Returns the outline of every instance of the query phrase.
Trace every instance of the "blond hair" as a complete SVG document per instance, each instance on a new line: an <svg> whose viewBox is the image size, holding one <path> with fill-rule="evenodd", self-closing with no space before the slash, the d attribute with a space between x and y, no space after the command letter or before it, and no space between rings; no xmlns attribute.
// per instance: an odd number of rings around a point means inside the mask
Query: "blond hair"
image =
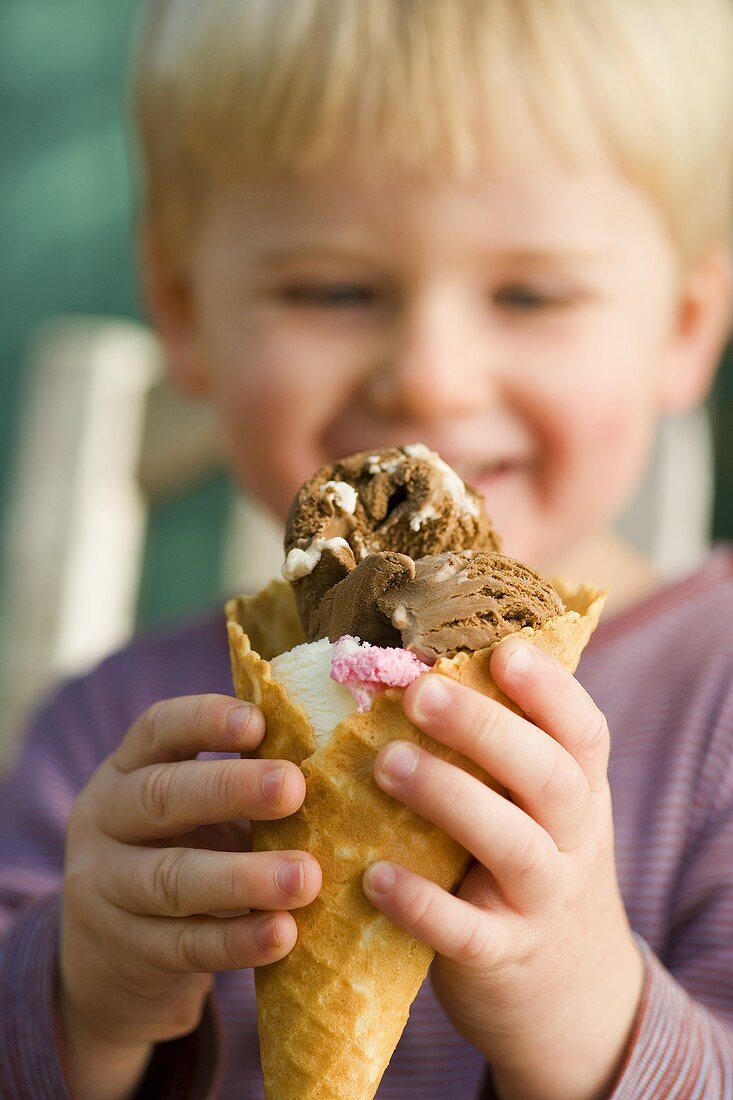
<svg viewBox="0 0 733 1100"><path fill-rule="evenodd" d="M138 50L134 84L143 181L143 218L157 230L170 255L181 261L206 184L214 178L284 169L307 174L342 156L461 177L479 169L486 159L518 155L527 126L548 139L569 165L586 166L609 158L656 202L682 259L689 262L714 241L727 239L733 217L733 0L147 0Z"/></svg>

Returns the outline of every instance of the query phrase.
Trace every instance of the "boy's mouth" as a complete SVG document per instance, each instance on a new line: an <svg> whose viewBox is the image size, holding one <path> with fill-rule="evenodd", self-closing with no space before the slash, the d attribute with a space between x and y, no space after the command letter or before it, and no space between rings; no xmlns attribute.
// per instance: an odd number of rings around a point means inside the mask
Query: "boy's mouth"
<svg viewBox="0 0 733 1100"><path fill-rule="evenodd" d="M467 462L455 461L450 463L462 479L483 492L487 489L514 476L527 472L532 464L530 459L519 458L504 458L490 462Z"/></svg>

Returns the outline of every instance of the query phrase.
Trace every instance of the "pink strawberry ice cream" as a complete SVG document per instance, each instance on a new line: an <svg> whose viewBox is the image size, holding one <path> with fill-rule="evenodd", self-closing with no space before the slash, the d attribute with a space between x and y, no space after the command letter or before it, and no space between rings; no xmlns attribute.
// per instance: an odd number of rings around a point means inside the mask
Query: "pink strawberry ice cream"
<svg viewBox="0 0 733 1100"><path fill-rule="evenodd" d="M364 712L369 710L376 694L390 687L406 687L431 667L408 650L382 647L361 642L355 637L346 634L335 643L331 667L331 678L349 689L357 704L357 711Z"/></svg>

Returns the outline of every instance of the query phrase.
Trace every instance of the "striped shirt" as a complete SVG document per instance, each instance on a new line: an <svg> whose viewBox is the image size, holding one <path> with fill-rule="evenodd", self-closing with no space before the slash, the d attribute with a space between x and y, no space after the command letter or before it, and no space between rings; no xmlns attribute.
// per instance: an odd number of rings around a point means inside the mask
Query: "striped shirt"
<svg viewBox="0 0 733 1100"><path fill-rule="evenodd" d="M612 735L610 778L613 796L618 875L629 918L647 963L644 992L611 1100L733 1100L733 550L717 547L696 574L656 592L642 604L601 624L583 656L578 676L607 716ZM73 1095L65 1076L54 998L65 826L75 797L94 769L115 747L134 718L153 701L182 694L232 691L223 619L219 614L200 623L138 640L85 677L65 684L38 711L16 760L0 786L0 928L3 934L0 982L0 1094L9 1100L65 1100ZM259 1064L252 970L220 974L200 1025L189 1037L158 1045L138 1098L218 1097L222 1100L261 1100L263 1093ZM427 980L415 1001L406 1028L377 1093L379 1100L462 1100L493 1097L490 1073L478 1052L453 1031Z"/></svg>

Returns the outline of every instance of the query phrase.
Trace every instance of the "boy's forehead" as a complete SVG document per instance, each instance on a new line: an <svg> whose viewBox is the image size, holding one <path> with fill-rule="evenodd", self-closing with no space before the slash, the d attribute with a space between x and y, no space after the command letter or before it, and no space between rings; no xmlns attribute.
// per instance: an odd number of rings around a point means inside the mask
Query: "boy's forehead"
<svg viewBox="0 0 733 1100"><path fill-rule="evenodd" d="M400 241L411 236L450 237L457 234L472 241L477 249L499 247L509 243L516 251L544 249L567 253L611 249L620 232L635 232L647 225L664 231L657 208L642 191L611 170L569 171L553 164L535 164L524 168L485 170L467 179L427 178L398 171L370 171L341 167L303 177L282 173L213 185L210 195L210 208L223 233L245 234L252 249L277 256L278 252L292 253L330 242L337 246L374 244L375 233Z"/></svg>

